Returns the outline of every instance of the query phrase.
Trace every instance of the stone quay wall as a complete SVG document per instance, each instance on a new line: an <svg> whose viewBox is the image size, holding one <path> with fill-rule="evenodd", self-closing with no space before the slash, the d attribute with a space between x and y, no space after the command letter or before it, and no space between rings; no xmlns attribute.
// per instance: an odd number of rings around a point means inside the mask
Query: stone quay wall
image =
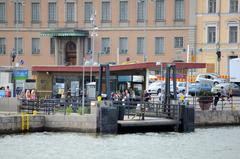
<svg viewBox="0 0 240 159"><path fill-rule="evenodd" d="M97 123L97 114L89 114L81 115L72 113L74 114L68 115L59 114L53 115L38 115L34 116L29 114L27 122L27 115L24 116L24 123L23 118L21 115L0 115L0 134L19 133L29 131L29 132L48 131L64 131L73 132L92 133L96 133L98 128ZM240 112L236 111L195 111L195 127L206 126L232 125L240 125Z"/></svg>
<svg viewBox="0 0 240 159"><path fill-rule="evenodd" d="M234 111L228 110L230 111L196 111L195 114L195 126L212 126L229 125L240 125L240 112L238 111Z"/></svg>

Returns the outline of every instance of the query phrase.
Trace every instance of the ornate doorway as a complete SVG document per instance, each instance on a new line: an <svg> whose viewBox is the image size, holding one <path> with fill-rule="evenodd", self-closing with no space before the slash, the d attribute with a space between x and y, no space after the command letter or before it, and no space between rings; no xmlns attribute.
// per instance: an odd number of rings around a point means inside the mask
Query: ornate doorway
<svg viewBox="0 0 240 159"><path fill-rule="evenodd" d="M74 42L70 41L68 43L67 41L66 47L66 51L65 49L66 55L66 64L71 65L76 65L76 44Z"/></svg>

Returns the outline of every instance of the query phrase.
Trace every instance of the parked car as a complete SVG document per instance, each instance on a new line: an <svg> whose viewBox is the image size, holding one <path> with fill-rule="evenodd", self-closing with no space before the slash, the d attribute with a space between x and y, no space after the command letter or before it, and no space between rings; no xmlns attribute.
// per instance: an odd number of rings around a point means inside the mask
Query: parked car
<svg viewBox="0 0 240 159"><path fill-rule="evenodd" d="M165 81L156 81L150 84L148 90L146 91L150 94L158 94L160 90L165 90ZM173 92L173 83L171 80L170 85L170 92Z"/></svg>
<svg viewBox="0 0 240 159"><path fill-rule="evenodd" d="M201 90L202 91L207 91L211 92L212 85L208 83L193 83L189 84L189 90L188 94L192 96L196 96L194 95L198 96Z"/></svg>
<svg viewBox="0 0 240 159"><path fill-rule="evenodd" d="M187 83L185 82L177 82L177 92L182 92L183 90L187 91L186 90Z"/></svg>
<svg viewBox="0 0 240 159"><path fill-rule="evenodd" d="M162 89L164 89L165 83L162 81L156 81L150 84L148 90L146 91L150 94L156 94Z"/></svg>
<svg viewBox="0 0 240 159"><path fill-rule="evenodd" d="M229 93L229 92L232 88L232 95L235 96L240 96L240 86L234 83L220 83L222 84L218 84L214 86L211 90L211 92L215 94L216 93L221 91L221 87L223 87L224 91L225 90L228 95Z"/></svg>
<svg viewBox="0 0 240 159"><path fill-rule="evenodd" d="M196 78L196 83L208 83L214 85L226 82L226 80L218 77L216 74L210 73L208 74L199 74Z"/></svg>

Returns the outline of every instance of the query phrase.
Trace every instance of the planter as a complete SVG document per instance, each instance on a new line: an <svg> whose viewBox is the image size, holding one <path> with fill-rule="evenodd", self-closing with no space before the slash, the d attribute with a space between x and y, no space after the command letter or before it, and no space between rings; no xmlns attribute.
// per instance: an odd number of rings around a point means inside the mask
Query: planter
<svg viewBox="0 0 240 159"><path fill-rule="evenodd" d="M210 107L213 101L213 97L211 96L200 96L198 100L201 110L209 110Z"/></svg>

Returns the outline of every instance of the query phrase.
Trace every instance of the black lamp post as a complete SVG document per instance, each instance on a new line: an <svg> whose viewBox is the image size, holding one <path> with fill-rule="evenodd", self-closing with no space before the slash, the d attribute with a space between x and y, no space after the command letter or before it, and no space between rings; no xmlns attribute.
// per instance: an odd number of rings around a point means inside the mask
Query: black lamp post
<svg viewBox="0 0 240 159"><path fill-rule="evenodd" d="M221 55L221 51L219 50L217 50L216 55L217 55L218 69L218 73L220 76L220 69Z"/></svg>

